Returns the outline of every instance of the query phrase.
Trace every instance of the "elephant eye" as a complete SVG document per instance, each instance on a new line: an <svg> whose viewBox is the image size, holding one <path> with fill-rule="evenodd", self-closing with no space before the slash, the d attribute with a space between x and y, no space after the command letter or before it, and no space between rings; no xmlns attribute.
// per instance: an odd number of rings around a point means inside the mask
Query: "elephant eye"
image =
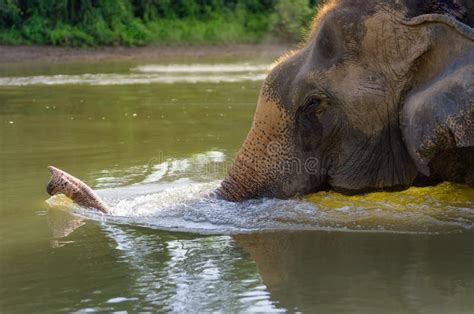
<svg viewBox="0 0 474 314"><path fill-rule="evenodd" d="M321 101L321 99L319 98L313 98L312 100L311 98L309 105L312 108L310 109L314 109L320 105Z"/></svg>
<svg viewBox="0 0 474 314"><path fill-rule="evenodd" d="M296 125L300 128L302 139L307 139L312 138L322 132L322 128L319 115L325 108L326 101L322 97L317 97L313 95L313 96L307 98L307 101L304 102L304 105L299 108L296 113Z"/></svg>
<svg viewBox="0 0 474 314"><path fill-rule="evenodd" d="M307 114L317 114L321 113L325 109L327 105L327 101L324 99L320 97L312 97L307 103L305 106L304 112Z"/></svg>

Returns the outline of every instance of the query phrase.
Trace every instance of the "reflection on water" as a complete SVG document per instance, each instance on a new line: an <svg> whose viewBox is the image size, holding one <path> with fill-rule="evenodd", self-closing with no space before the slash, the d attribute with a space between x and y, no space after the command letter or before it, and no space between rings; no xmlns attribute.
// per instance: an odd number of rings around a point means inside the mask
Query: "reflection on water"
<svg viewBox="0 0 474 314"><path fill-rule="evenodd" d="M308 312L320 311L324 313L357 311L364 313L383 310L383 312L459 312L467 313L471 311L474 305L472 294L474 286L473 268L474 262L474 248L472 238L457 234L433 236L389 234L345 233L315 232L307 233L261 233L250 235L239 235L235 237L236 243L250 254L256 265L264 283L271 294L271 299L287 309ZM459 259L463 260L460 266Z"/></svg>
<svg viewBox="0 0 474 314"><path fill-rule="evenodd" d="M47 213L47 217L48 225L52 233L51 247L58 248L65 245L74 242L70 241L65 241L61 239L68 236L77 229L85 224L85 222L82 218L72 214L65 210L57 209L50 209Z"/></svg>
<svg viewBox="0 0 474 314"><path fill-rule="evenodd" d="M119 295L108 298L97 304L97 300L87 299L81 301L81 306L71 310L108 310L124 308L146 311L199 312L212 310L233 311L237 309L245 309L249 311L276 311L277 307L270 300L270 294L255 271L253 262L242 258L242 253L230 236L195 237L191 236L160 235L142 230L110 224L102 224L101 228L105 236L111 240L110 245L112 250L117 251L119 256L116 262L126 264L130 275L128 290ZM80 226L80 218L65 212L60 216L51 209L48 213L49 225L54 235L65 234ZM119 307L110 307L111 303Z"/></svg>
<svg viewBox="0 0 474 314"><path fill-rule="evenodd" d="M474 287L473 190L459 185L445 184L430 188L414 188L398 193L377 193L353 197L324 192L293 200L262 199L236 204L213 200L207 197L223 177L250 125L261 82L272 60L252 64L240 59L233 63L195 64L176 59L169 67L162 64L95 64L13 67L1 73L0 106L0 313L102 311L247 312L251 311L356 312L472 312ZM107 217L74 206L66 198L56 197L48 200L44 188L48 178L46 167L52 163L92 184L113 208L113 216ZM161 229L187 231L176 233Z"/></svg>
<svg viewBox="0 0 474 314"><path fill-rule="evenodd" d="M110 241L108 246L118 254L114 262L126 265L129 274L127 290L102 298L100 303L95 299L83 299L79 307L70 309L119 310L161 310L177 312L226 311L251 311L270 312L283 310L309 312L352 312L354 308L362 312L370 312L382 308L388 312L411 312L420 308L429 313L434 311L451 312L469 312L473 305L471 296L474 283L472 268L474 261L474 248L472 238L459 234L421 235L378 233L302 232L279 232L244 234L232 236L217 236L197 237L192 235L155 233L148 230L102 223L101 230Z"/></svg>

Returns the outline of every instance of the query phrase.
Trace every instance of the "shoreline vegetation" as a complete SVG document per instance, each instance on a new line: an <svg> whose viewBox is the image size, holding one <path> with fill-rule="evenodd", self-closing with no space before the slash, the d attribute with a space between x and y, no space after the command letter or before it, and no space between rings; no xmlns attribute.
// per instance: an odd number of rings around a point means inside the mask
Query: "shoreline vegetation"
<svg viewBox="0 0 474 314"><path fill-rule="evenodd" d="M65 47L136 46L152 45L159 46L182 46L251 44L266 43L294 43L300 41L305 35L319 4L320 0L99 0L0 0L0 45L48 45Z"/></svg>

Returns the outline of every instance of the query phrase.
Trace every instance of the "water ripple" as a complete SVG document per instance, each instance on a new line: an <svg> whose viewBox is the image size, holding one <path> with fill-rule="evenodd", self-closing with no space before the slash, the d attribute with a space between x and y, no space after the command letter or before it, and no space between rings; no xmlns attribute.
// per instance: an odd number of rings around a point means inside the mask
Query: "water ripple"
<svg viewBox="0 0 474 314"><path fill-rule="evenodd" d="M238 63L235 64L188 64L190 65L182 64L156 65L144 65L133 68L132 67L132 71L148 73L227 73L250 72L265 72L271 70L272 66L267 64L260 64Z"/></svg>
<svg viewBox="0 0 474 314"><path fill-rule="evenodd" d="M268 65L232 64L190 64L188 65L145 65L132 68L129 73L89 73L74 75L61 74L53 75L28 76L18 77L0 77L0 86L18 86L41 85L121 85L152 84L157 83L164 84L187 83L230 83L246 81L262 81L272 66Z"/></svg>

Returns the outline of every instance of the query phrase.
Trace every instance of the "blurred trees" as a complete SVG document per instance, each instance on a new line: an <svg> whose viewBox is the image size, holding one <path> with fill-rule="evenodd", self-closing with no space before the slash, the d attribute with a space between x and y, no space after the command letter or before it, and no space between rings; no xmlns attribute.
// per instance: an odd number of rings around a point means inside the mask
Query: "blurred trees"
<svg viewBox="0 0 474 314"><path fill-rule="evenodd" d="M315 11L319 0L146 0L0 0L0 43L25 43L76 46L111 45L139 45L151 43L175 44L232 43L258 42L263 40L296 41L301 39Z"/></svg>
<svg viewBox="0 0 474 314"><path fill-rule="evenodd" d="M284 40L291 42L300 40L306 29L308 27L313 15L315 12L314 8L310 7L308 0L280 0L276 1L275 10L270 17L270 30Z"/></svg>

